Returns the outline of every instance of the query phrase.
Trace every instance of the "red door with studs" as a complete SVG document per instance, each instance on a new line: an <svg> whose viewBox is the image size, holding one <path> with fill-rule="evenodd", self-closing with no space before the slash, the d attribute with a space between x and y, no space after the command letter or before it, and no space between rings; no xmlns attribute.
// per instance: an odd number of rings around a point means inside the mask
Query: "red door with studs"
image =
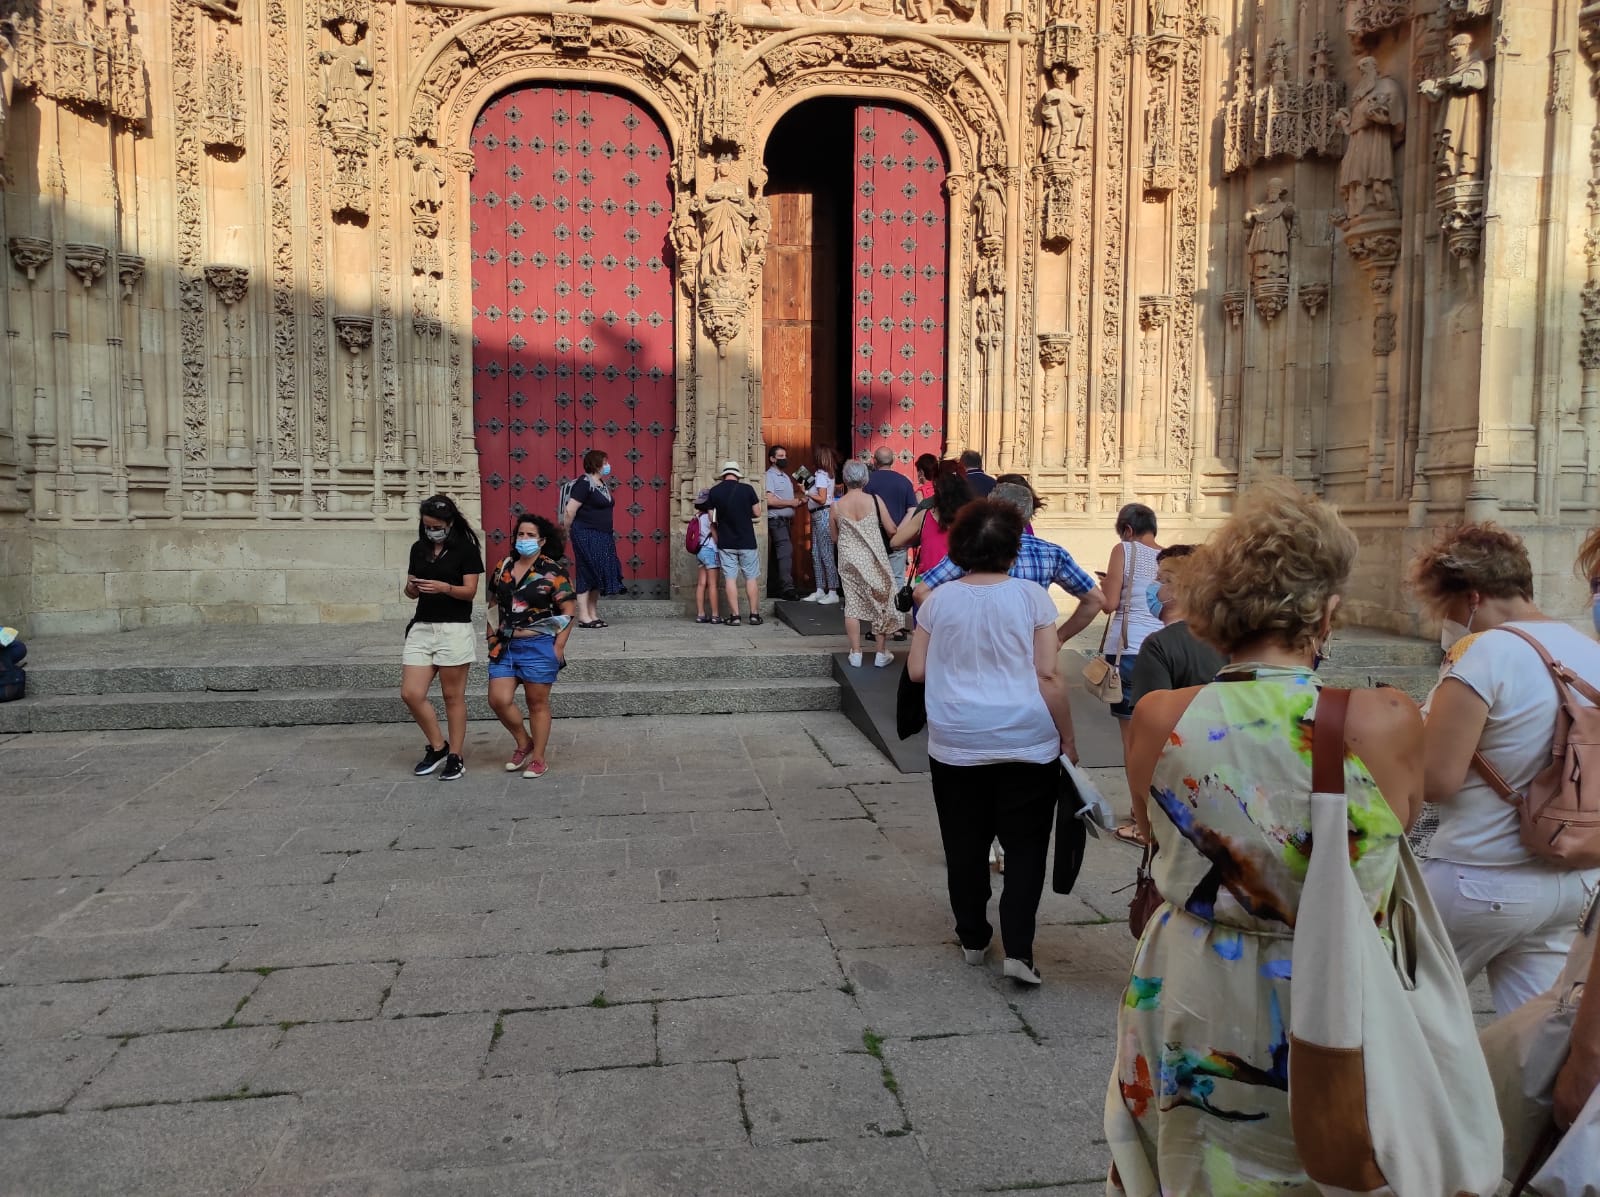
<svg viewBox="0 0 1600 1197"><path fill-rule="evenodd" d="M555 517L561 483L581 475L583 453L595 447L609 454L619 558L631 593L665 595L670 572L670 487L674 408L673 278L667 255L672 203L668 178L671 156L666 134L648 110L618 91L532 84L500 94L479 115L471 141L475 162L470 198L473 332L473 417L480 467L487 556L508 552L510 518L524 511Z"/></svg>

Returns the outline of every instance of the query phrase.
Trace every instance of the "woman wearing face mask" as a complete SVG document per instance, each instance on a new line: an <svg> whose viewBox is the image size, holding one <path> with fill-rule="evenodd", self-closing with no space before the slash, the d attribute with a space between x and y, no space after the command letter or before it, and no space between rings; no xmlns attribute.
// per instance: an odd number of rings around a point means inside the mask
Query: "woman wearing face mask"
<svg viewBox="0 0 1600 1197"><path fill-rule="evenodd" d="M469 669L475 657L471 610L484 567L478 538L451 499L437 494L421 504L417 542L412 546L404 594L417 602L415 614L407 629L403 657L402 699L427 739L425 754L413 769L416 776L429 775L443 763L442 780L457 780L465 774L463 755L466 718L465 686ZM444 739L427 692L437 674L445 701L449 740Z"/></svg>
<svg viewBox="0 0 1600 1197"><path fill-rule="evenodd" d="M499 563L489 582L489 704L514 739L514 750L506 764L507 772L521 769L523 778L536 779L545 775L551 723L550 691L565 660L566 641L570 633L574 593L560 562L564 546L560 532L551 522L531 513L518 516L512 529L513 552ZM517 685L523 686L528 708L526 724L516 701Z"/></svg>
<svg viewBox="0 0 1600 1197"><path fill-rule="evenodd" d="M609 625L597 615L597 597L624 593L620 562L616 549L613 523L614 501L606 482L612 471L604 451L592 448L583 457L584 476L573 483L562 517L563 524L570 532L575 568L579 627L587 629L605 628Z"/></svg>
<svg viewBox="0 0 1600 1197"><path fill-rule="evenodd" d="M1426 800L1438 806L1438 826L1431 839L1423 872L1468 981L1487 969L1498 1015L1506 1014L1556 982L1574 935L1586 887L1600 881L1600 870L1565 870L1535 856L1521 843L1518 812L1496 793L1472 759L1479 752L1509 785L1520 792L1550 760L1559 699L1537 650L1509 628L1535 639L1555 659L1592 684L1600 681L1600 647L1592 638L1544 615L1533 601L1532 568L1521 540L1491 523L1453 529L1417 558L1410 582L1424 610L1439 622L1446 655L1439 682L1428 700L1424 742Z"/></svg>

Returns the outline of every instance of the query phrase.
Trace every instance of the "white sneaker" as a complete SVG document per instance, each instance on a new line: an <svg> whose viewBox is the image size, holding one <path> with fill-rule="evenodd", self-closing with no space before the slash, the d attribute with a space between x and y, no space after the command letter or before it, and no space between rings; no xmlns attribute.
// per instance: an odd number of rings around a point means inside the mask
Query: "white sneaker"
<svg viewBox="0 0 1600 1197"><path fill-rule="evenodd" d="M1003 964L1003 972L1005 976L1013 979L1024 985L1037 986L1042 983L1042 978L1032 962L1010 957L1006 957Z"/></svg>
<svg viewBox="0 0 1600 1197"><path fill-rule="evenodd" d="M879 668L885 668L894 663L894 657L892 653L886 652L875 653L874 665Z"/></svg>
<svg viewBox="0 0 1600 1197"><path fill-rule="evenodd" d="M853 652L849 654L849 664L853 667L858 668L862 666L863 660L862 653L858 652Z"/></svg>
<svg viewBox="0 0 1600 1197"><path fill-rule="evenodd" d="M1003 875L1005 870L1005 859L1003 850L997 842L991 845L989 855L989 862L996 872Z"/></svg>
<svg viewBox="0 0 1600 1197"><path fill-rule="evenodd" d="M826 592L816 601L821 605L837 605L840 601L839 596L833 592Z"/></svg>
<svg viewBox="0 0 1600 1197"><path fill-rule="evenodd" d="M988 951L988 944L982 949L973 949L962 947L963 956L966 964L970 966L977 966L983 964Z"/></svg>
<svg viewBox="0 0 1600 1197"><path fill-rule="evenodd" d="M810 602L819 602L823 599L825 592L819 589L804 597L801 601Z"/></svg>

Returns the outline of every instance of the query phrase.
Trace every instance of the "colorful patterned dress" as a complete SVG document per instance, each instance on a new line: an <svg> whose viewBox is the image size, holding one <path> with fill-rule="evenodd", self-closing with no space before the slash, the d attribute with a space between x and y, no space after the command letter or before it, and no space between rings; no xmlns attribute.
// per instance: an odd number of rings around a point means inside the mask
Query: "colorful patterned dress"
<svg viewBox="0 0 1600 1197"><path fill-rule="evenodd" d="M1148 811L1159 848L1152 874L1165 903L1152 918L1138 947L1118 1019L1118 1058L1106 1099L1105 1128L1114 1163L1107 1194L1135 1197L1249 1197L1320 1192L1301 1170L1289 1121L1287 1080L1293 926L1308 859L1311 728L1320 683L1310 670L1255 668L1253 680L1219 681L1203 688L1178 723L1154 770ZM1402 827L1360 759L1350 755L1345 762L1352 857L1357 880L1381 928L1397 866Z"/></svg>

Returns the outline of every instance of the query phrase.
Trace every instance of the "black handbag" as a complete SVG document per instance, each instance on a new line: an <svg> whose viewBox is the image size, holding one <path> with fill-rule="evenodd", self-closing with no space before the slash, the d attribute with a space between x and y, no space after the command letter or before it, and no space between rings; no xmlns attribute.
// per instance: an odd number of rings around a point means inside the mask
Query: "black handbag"
<svg viewBox="0 0 1600 1197"><path fill-rule="evenodd" d="M1087 840L1087 829L1076 813L1082 804L1076 787L1065 769L1061 769L1055 820L1055 838L1051 885L1053 893L1064 894L1072 892L1083 863Z"/></svg>
<svg viewBox="0 0 1600 1197"><path fill-rule="evenodd" d="M896 708L896 731L900 740L908 739L924 729L926 725L925 683L911 680L908 672L903 666L897 685Z"/></svg>
<svg viewBox="0 0 1600 1197"><path fill-rule="evenodd" d="M913 605L913 586L908 582L899 589L894 597L894 604L897 610L903 614L911 612Z"/></svg>

